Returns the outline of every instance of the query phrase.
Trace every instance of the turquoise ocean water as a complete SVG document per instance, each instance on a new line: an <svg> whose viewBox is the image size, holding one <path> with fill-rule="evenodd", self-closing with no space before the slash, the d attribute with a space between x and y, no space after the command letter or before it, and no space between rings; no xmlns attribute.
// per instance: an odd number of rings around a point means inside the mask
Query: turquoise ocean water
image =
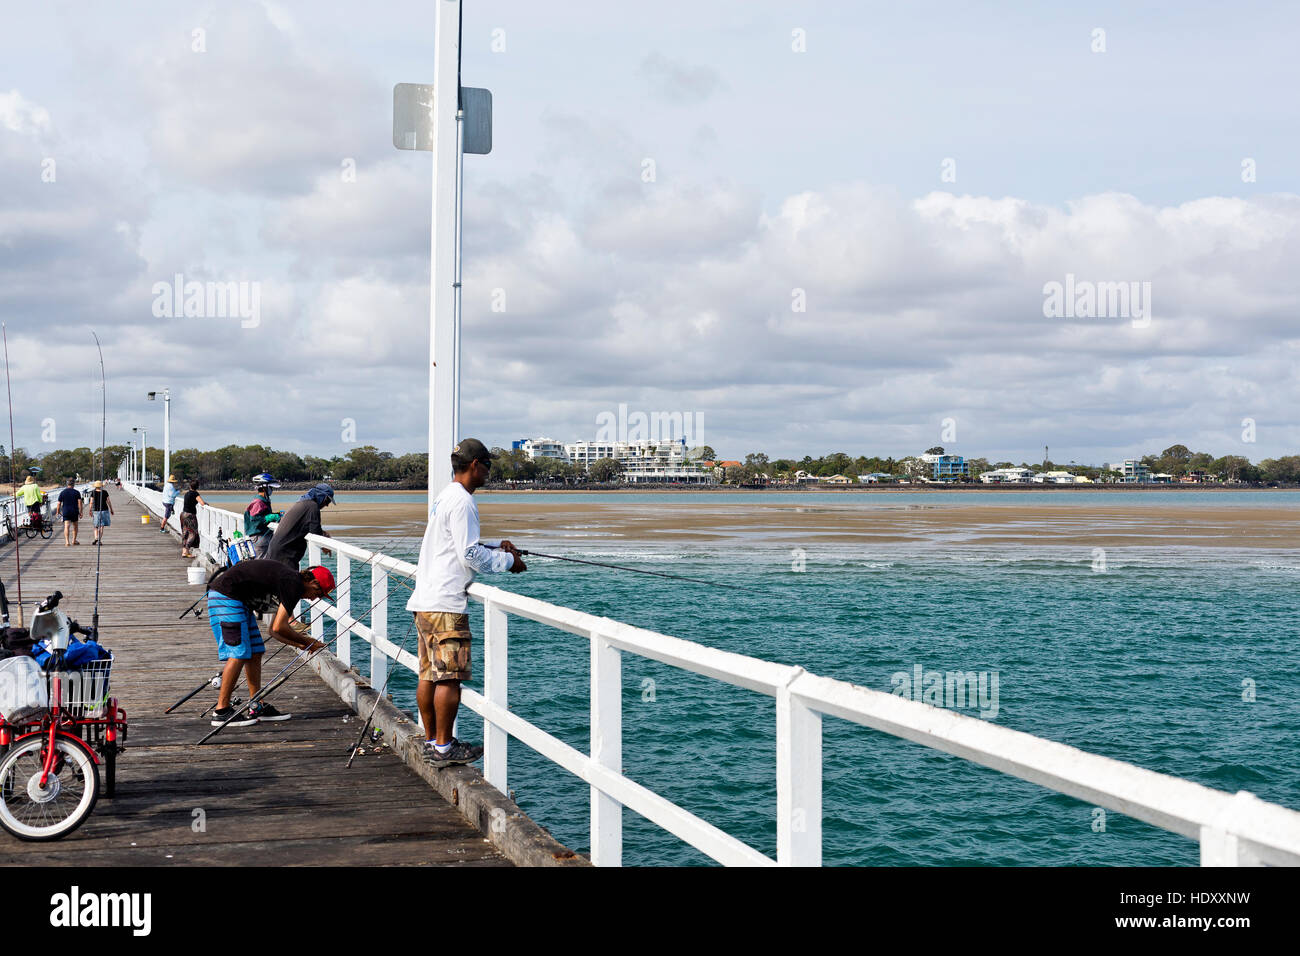
<svg viewBox="0 0 1300 956"><path fill-rule="evenodd" d="M870 549L757 539L658 547L577 537L554 538L525 547L746 585L754 594L533 558L526 574L483 577L483 582L715 647L787 664L887 692L916 668L997 675L996 716L985 697L987 720L1229 792L1245 788L1268 800L1300 808L1299 709L1296 593L1300 558L1295 552L1183 547L1108 548L1105 572L1096 571L1088 549L1047 546L880 545ZM1109 812L1102 832L1093 807L974 764L832 718L824 720L824 860L831 865L1195 865L1199 855L1193 841ZM775 711L773 699L624 654L624 773L768 854L775 854ZM566 633L514 617L510 619L510 707L580 751L588 748L588 644ZM516 741L510 743L509 782L522 809L577 851L589 849L587 786ZM624 811L624 863L686 865L711 861L630 811ZM404 595L390 601L391 635L413 649ZM356 541L415 561L418 539ZM400 706L414 709L414 681L403 673L389 686ZM1252 508L1264 496L1212 494L1215 504ZM462 708L461 738L481 741L481 721ZM354 580L353 608L369 607L363 571ZM482 647L475 644L473 688L481 689ZM482 635L481 606L471 602L472 630ZM356 653L364 673L369 655Z"/></svg>

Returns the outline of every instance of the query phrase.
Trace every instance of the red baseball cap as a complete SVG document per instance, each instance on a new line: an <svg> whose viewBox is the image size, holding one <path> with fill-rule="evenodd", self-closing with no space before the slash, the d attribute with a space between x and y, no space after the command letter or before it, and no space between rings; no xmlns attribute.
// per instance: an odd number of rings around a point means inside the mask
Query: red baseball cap
<svg viewBox="0 0 1300 956"><path fill-rule="evenodd" d="M319 565L310 567L307 569L313 576L323 591L328 597L335 588L336 584L333 576L328 568Z"/></svg>

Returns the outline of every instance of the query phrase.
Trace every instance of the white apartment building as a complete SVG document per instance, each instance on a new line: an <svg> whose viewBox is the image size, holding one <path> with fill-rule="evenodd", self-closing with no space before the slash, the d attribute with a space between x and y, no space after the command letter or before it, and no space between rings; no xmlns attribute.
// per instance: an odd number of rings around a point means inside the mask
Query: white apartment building
<svg viewBox="0 0 1300 956"><path fill-rule="evenodd" d="M523 439L512 443L513 448L517 450L523 450L530 461L539 458L549 458L568 461L568 457L563 444L554 439L542 437L533 439Z"/></svg>
<svg viewBox="0 0 1300 956"><path fill-rule="evenodd" d="M981 473L980 478L981 483L1018 484L1027 484L1035 480L1034 473L1030 468L1012 467L1008 468L991 470Z"/></svg>
<svg viewBox="0 0 1300 956"><path fill-rule="evenodd" d="M1036 483L1073 484L1079 482L1079 479L1071 473L1066 471L1052 471L1035 474L1031 480Z"/></svg>
<svg viewBox="0 0 1300 956"><path fill-rule="evenodd" d="M688 459L685 439L659 442L649 440L627 441L580 441L561 444L551 438L521 439L513 443L513 447L524 451L531 461L545 456L568 462L587 470L600 459L614 459L622 465L622 480L631 483L660 482L707 484L714 483L713 475L696 462Z"/></svg>

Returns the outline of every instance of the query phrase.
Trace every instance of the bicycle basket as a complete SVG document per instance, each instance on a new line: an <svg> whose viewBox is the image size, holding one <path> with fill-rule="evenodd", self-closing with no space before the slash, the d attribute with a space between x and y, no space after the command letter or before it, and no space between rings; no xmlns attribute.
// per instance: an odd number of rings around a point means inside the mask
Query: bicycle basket
<svg viewBox="0 0 1300 956"><path fill-rule="evenodd" d="M86 663L79 668L64 671L59 674L62 684L60 707L75 718L96 718L104 715L109 695L109 678L113 659L111 652L108 658ZM47 685L52 699L52 674L47 674Z"/></svg>

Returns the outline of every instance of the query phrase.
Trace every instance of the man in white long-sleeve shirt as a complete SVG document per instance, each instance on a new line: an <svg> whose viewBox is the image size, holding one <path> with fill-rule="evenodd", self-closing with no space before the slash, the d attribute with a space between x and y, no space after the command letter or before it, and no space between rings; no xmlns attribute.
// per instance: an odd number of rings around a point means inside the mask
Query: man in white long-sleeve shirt
<svg viewBox="0 0 1300 956"><path fill-rule="evenodd" d="M451 455L454 479L435 499L421 547L414 590L406 608L414 613L419 642L419 679L417 702L426 733L425 755L436 767L467 763L482 757L482 748L453 739L452 732L461 696L461 682L471 677L471 635L469 629L466 591L476 572L523 572L527 567L510 541L503 541L496 550L479 543L480 521L473 493L487 481L493 457L480 441L470 438L462 440Z"/></svg>

